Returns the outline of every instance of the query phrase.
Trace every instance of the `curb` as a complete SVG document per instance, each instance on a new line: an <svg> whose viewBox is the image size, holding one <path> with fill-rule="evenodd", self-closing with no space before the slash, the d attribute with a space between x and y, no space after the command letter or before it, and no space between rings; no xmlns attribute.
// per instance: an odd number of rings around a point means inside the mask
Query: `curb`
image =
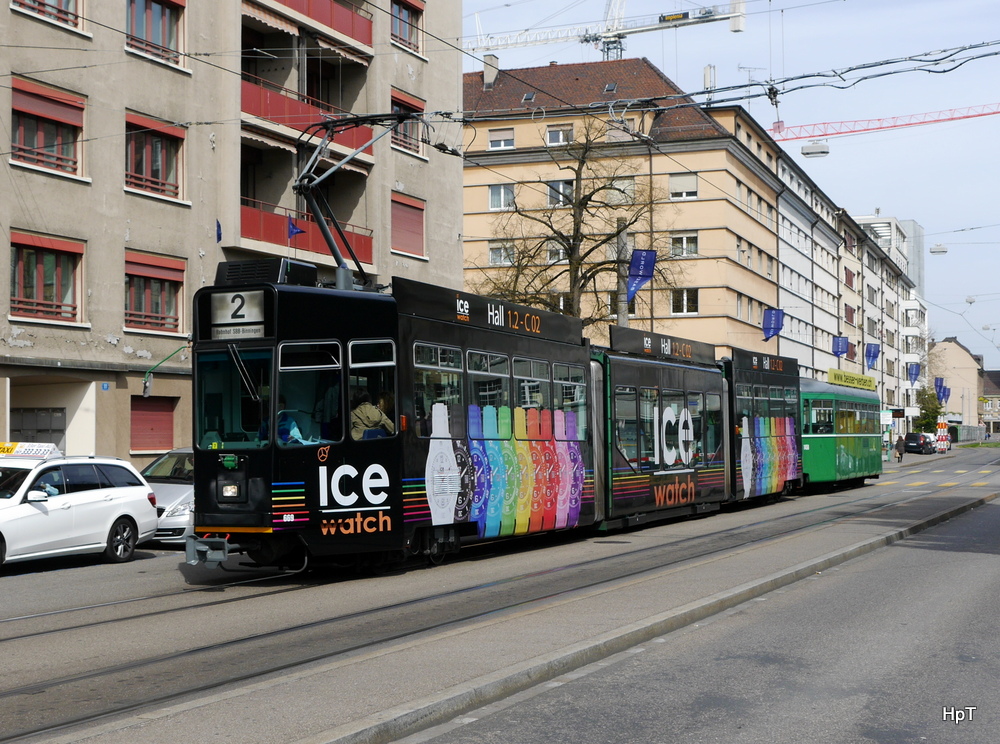
<svg viewBox="0 0 1000 744"><path fill-rule="evenodd" d="M725 610L903 539L994 500L1000 493L993 494L947 509L906 526L827 554L661 614L505 669L447 689L435 694L299 740L294 744L385 744L428 728L445 723L463 713L490 704L566 673L697 622Z"/></svg>

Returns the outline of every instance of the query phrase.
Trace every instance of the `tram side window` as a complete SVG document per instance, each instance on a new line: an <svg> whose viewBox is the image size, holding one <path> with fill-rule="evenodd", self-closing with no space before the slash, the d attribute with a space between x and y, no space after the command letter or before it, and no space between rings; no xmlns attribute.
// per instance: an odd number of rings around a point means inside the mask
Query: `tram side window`
<svg viewBox="0 0 1000 744"><path fill-rule="evenodd" d="M856 433L856 412L854 409L854 404L848 401L835 401L835 432L838 434L851 434Z"/></svg>
<svg viewBox="0 0 1000 744"><path fill-rule="evenodd" d="M772 386L768 388L769 406L769 416L778 418L782 418L786 415L785 410L783 391L782 387Z"/></svg>
<svg viewBox="0 0 1000 744"><path fill-rule="evenodd" d="M722 407L722 400L721 395L710 393L705 396L704 434L705 452L709 460L721 460L724 456L722 449L723 426Z"/></svg>
<svg viewBox="0 0 1000 744"><path fill-rule="evenodd" d="M312 443L338 441L343 438L343 420L341 346L335 342L320 343L287 343L279 347L277 438L278 446L293 446Z"/></svg>
<svg viewBox="0 0 1000 744"><path fill-rule="evenodd" d="M754 405L753 410L755 416L765 418L769 417L770 413L768 389L765 385L754 385L753 388Z"/></svg>
<svg viewBox="0 0 1000 744"><path fill-rule="evenodd" d="M673 450L674 460L664 460L664 468L687 467L682 458L682 447L689 448L690 442L681 442L681 430L682 414L685 409L686 400L682 391L663 391L662 401L663 411L663 424L662 428L666 454Z"/></svg>
<svg viewBox="0 0 1000 744"><path fill-rule="evenodd" d="M514 357L513 362L513 373L516 397L513 415L514 437L520 440L533 440L552 439L552 410L551 387L548 362Z"/></svg>
<svg viewBox="0 0 1000 744"><path fill-rule="evenodd" d="M437 437L464 438L466 434L462 392L463 384L463 366L461 349L419 342L414 344L414 378L413 382L416 432L419 437ZM439 431L434 421L444 422L445 431Z"/></svg>
<svg viewBox="0 0 1000 744"><path fill-rule="evenodd" d="M642 469L656 469L659 463L659 459L655 450L656 442L655 430L657 418L658 398L658 388L641 388L639 392L639 420L638 463Z"/></svg>
<svg viewBox="0 0 1000 744"><path fill-rule="evenodd" d="M510 439L510 362L506 356L484 352L469 351L467 355L469 388L468 423L469 439Z"/></svg>
<svg viewBox="0 0 1000 744"><path fill-rule="evenodd" d="M703 463L705 448L704 442L705 426L705 413L702 394L688 393L687 409L690 415L692 429L691 434L690 451L691 455L689 465L694 466Z"/></svg>
<svg viewBox="0 0 1000 744"><path fill-rule="evenodd" d="M614 405L615 445L620 453L631 466L635 468L638 458L638 424L637 391L635 387L627 386L616 386L614 396Z"/></svg>
<svg viewBox="0 0 1000 744"><path fill-rule="evenodd" d="M554 431L556 440L575 441L584 441L587 437L588 416L587 395L585 371L582 366L553 363L554 397L553 403Z"/></svg>
<svg viewBox="0 0 1000 744"><path fill-rule="evenodd" d="M396 368L395 345L391 340L364 340L350 342L348 349L348 390L351 409L349 419L350 435L353 440L370 440L394 435L398 430L395 402L396 388Z"/></svg>
<svg viewBox="0 0 1000 744"><path fill-rule="evenodd" d="M741 383L736 383L736 426L742 428L744 425L744 419L747 419L747 424L752 426L753 416L753 408L752 389L749 384ZM752 428L750 431L742 431L742 435L753 436Z"/></svg>
<svg viewBox="0 0 1000 744"><path fill-rule="evenodd" d="M809 424L811 428L811 433L816 434L832 434L834 431L833 408L833 401L814 399L811 406L811 420Z"/></svg>
<svg viewBox="0 0 1000 744"><path fill-rule="evenodd" d="M246 448L257 447L257 435L270 410L272 349L241 349L233 345L226 351L199 352L196 357L198 388L195 393L196 444L202 448Z"/></svg>

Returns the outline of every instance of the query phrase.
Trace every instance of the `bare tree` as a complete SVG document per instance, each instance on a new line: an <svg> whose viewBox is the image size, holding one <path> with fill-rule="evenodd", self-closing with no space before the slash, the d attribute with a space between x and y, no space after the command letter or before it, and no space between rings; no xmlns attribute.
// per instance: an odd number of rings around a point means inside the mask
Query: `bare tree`
<svg viewBox="0 0 1000 744"><path fill-rule="evenodd" d="M652 249L658 253L653 283L658 288L672 285L665 238L654 231L653 209L665 207L649 176L639 173L641 157L620 155L623 143L604 141L605 125L588 120L576 141L546 149L555 170L512 186L507 196L506 210L499 214L494 224L492 248L495 254L489 266L480 266L480 277L469 282L478 293L581 318L587 327L628 311L624 302L625 284L632 247Z"/></svg>

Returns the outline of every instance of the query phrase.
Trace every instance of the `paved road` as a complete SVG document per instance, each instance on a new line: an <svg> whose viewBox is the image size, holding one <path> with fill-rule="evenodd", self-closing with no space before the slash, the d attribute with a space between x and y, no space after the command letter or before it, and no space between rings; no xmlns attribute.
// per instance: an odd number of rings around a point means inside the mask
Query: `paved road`
<svg viewBox="0 0 1000 744"><path fill-rule="evenodd" d="M700 742L799 744L806 742L860 743L959 742L994 744L1000 737L1000 506L994 502L891 546L739 606L698 625L663 636L604 662L552 681L493 707L469 712L450 724L403 740L407 744L535 744L540 741L597 744Z"/></svg>

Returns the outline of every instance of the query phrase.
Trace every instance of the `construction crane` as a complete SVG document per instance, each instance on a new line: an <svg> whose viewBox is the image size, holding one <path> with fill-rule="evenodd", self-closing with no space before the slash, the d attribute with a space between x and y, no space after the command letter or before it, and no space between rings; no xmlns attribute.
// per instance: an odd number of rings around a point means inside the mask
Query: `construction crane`
<svg viewBox="0 0 1000 744"><path fill-rule="evenodd" d="M782 122L777 122L769 133L775 141L784 141L802 139L818 139L836 136L960 120L1000 114L1000 103L975 106L895 117L835 122L831 122L785 127Z"/></svg>
<svg viewBox="0 0 1000 744"><path fill-rule="evenodd" d="M738 32L743 30L745 17L744 0L737 0L725 6L714 6L624 21L625 0L607 0L604 23L598 25L557 27L541 30L528 30L499 34L486 34L482 31L477 14L477 38L462 45L466 52L483 52L514 47L529 46L570 41L595 44L601 48L604 60L616 60L622 58L625 37L633 34L728 20L732 31Z"/></svg>

